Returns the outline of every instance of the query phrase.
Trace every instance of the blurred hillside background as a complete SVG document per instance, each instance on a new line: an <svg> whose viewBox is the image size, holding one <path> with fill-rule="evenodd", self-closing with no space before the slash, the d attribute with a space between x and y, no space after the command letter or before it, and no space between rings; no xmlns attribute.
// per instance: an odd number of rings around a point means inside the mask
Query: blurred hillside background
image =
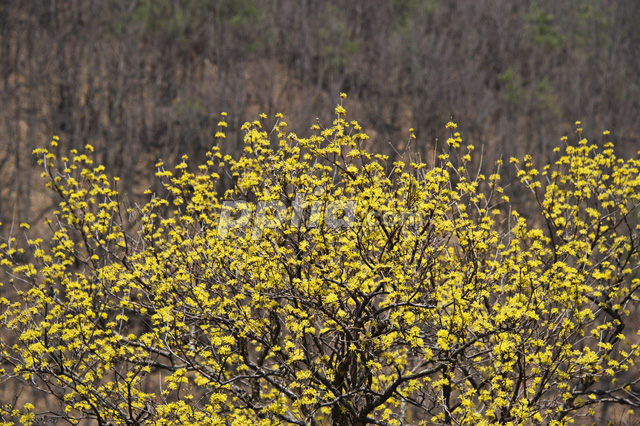
<svg viewBox="0 0 640 426"><path fill-rule="evenodd" d="M441 146L447 135L443 125L453 117L465 142L483 148L485 160L532 153L538 165L547 159L563 134L572 134L574 121L581 120L587 137L599 142L602 130L610 129L620 155L640 149L640 3L636 0L491 0L386 0L217 0L1 0L0 7L0 222L38 221L55 199L45 194L31 151L59 134L64 148L94 145L96 158L110 173L121 177L122 191L134 199L152 184L155 160L161 158L170 164L184 154L198 160L211 145L222 110L230 115L226 153L238 152L241 141L240 125L264 112L269 123L275 113L283 112L291 130L303 136L316 120L329 124L340 91L350 95L345 104L350 118L359 120L379 150L394 154L389 142L401 151L413 126L418 139L414 148L427 157L439 137Z"/></svg>

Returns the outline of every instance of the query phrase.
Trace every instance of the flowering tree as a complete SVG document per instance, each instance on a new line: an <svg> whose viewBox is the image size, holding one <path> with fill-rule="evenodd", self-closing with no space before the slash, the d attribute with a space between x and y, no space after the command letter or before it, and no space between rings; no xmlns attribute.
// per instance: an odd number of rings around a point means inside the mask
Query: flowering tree
<svg viewBox="0 0 640 426"><path fill-rule="evenodd" d="M190 169L186 158L173 171L156 164L167 193L150 195L147 205L126 208L118 194L117 181L83 154L72 150L69 157L57 157L50 149L36 149L50 188L61 196L59 208L47 222L53 234L50 242L28 238L27 250L20 250L15 236L2 244L0 262L6 270L5 297L0 299L0 339L1 381L32 387L34 398L1 401L4 424L62 420L71 424L124 425L379 425L426 424L449 425L565 424L577 416L593 414L603 402L639 407L638 338L632 326L640 281L635 277L640 239L636 213L640 198L639 160L617 158L610 143L601 148L582 139L575 145L566 144L556 163L537 170L529 157L518 163L519 186L535 199L528 221L511 208L500 184L501 160L487 176L472 165L473 146L464 147L453 122L447 149L427 165L414 157L392 163L370 149L368 137L339 104L332 127L313 126L308 139L287 133L281 115L273 128L266 131L260 121L245 124L245 150L240 159L223 156L215 146L204 163ZM218 173L225 173L234 179L233 189L220 190ZM224 140L224 121L216 139Z"/></svg>

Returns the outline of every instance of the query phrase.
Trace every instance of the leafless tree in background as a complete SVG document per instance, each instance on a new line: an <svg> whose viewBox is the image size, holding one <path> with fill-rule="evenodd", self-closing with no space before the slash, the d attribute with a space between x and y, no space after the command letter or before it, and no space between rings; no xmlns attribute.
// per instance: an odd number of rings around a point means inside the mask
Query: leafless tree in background
<svg viewBox="0 0 640 426"><path fill-rule="evenodd" d="M410 1L262 0L108 0L104 1L6 0L0 6L0 179L0 221L36 219L51 204L34 193L31 151L57 133L70 146L95 145L97 160L121 176L126 192L134 197L143 191L158 157L170 163L182 155L201 156L211 144L220 112L227 111L231 120L227 151L238 149L240 124L262 113L284 112L293 122L314 124L317 111L330 111L339 91L348 92L350 112L375 136L374 143L403 147L410 127L416 130L419 151L428 156L451 115L460 123L463 137L493 157L534 153L541 159L576 120L583 120L587 136L610 128L620 150L636 149L640 132L640 59L640 6L632 0L611 3L603 0L541 1L414 0Z"/></svg>

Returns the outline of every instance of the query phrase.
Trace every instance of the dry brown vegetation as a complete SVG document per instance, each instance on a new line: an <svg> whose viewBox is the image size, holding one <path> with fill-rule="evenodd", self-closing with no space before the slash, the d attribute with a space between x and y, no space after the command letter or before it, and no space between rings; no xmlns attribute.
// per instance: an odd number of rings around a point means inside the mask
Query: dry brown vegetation
<svg viewBox="0 0 640 426"><path fill-rule="evenodd" d="M190 0L23 1L9 0L0 3L0 221L37 220L47 199L33 199L41 181L31 173L33 147L44 145L55 133L69 146L78 147L91 142L96 148L98 161L123 179L125 193L138 194L154 171L149 164L159 158L170 162L182 155L200 156L210 147L220 111L229 112L231 150L240 145L239 125L261 113L283 112L291 122L314 124L316 111L330 111L340 90L349 93L350 110L381 145L406 143L409 127L416 129L418 151L430 152L451 116L462 125L463 137L492 157L532 153L541 161L575 120L582 119L587 136L610 128L619 150L632 150L638 146L640 101L640 56L640 5L634 1L492 1L462 0L447 2L431 0L394 1ZM291 129L304 134L308 128Z"/></svg>

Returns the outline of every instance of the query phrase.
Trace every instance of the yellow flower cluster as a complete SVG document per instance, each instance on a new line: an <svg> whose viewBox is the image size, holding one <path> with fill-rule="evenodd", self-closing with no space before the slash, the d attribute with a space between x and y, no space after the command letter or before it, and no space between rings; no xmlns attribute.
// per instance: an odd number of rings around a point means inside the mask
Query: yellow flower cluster
<svg viewBox="0 0 640 426"><path fill-rule="evenodd" d="M603 400L619 400L637 379L640 348L631 326L640 282L637 275L640 241L637 208L640 203L640 161L616 158L611 143L601 148L584 140L566 147L555 163L537 170L532 157L511 161L540 216L527 220L511 208L501 185L501 160L487 177L466 167L473 160L473 145L462 150L456 123L447 123L449 152L441 154L436 164L395 161L372 151L359 123L349 120L341 103L330 128L315 124L308 139L288 132L280 114L273 129L264 129L261 121L244 124L244 153L236 159L213 147L202 164L195 166L186 157L172 170L158 162L156 176L164 183L164 194L150 194L146 206L126 208L117 190L117 181L91 160L92 147L60 157L52 153L60 141L36 150L48 186L60 196L59 207L48 221L53 233L49 242L27 238L25 252L14 235L0 245L0 263L7 272L4 297L0 298L0 382L15 377L57 398L59 409L3 404L0 415L23 425L46 420L49 415L78 425L84 418L101 424L214 425L404 424L414 418L445 425L567 424ZM220 171L234 178L234 188L221 193ZM216 138L222 141L227 125L223 113ZM28 236L29 224L22 224L19 231Z"/></svg>

